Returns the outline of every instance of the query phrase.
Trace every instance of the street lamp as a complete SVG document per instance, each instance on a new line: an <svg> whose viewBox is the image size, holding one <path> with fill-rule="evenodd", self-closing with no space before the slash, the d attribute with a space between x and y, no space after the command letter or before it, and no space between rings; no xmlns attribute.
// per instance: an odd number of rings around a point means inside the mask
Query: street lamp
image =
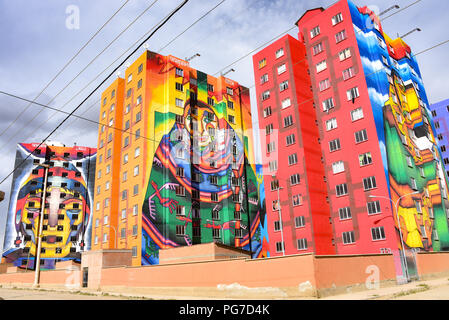
<svg viewBox="0 0 449 320"><path fill-rule="evenodd" d="M409 280L407 262L405 256L405 249L403 239L400 222L399 218L398 207L400 200L404 197L420 193L416 190L415 192L403 195L404 196L399 197L395 204L390 197L369 195L368 197L373 198L383 198L389 200L393 205L395 209L398 223L398 228L400 236L402 249L402 257L403 261L401 261L404 265L405 269L405 273L407 281Z"/></svg>
<svg viewBox="0 0 449 320"><path fill-rule="evenodd" d="M379 17L388 12L394 9L398 9L401 7L398 5L394 5L390 7L379 14Z"/></svg>
<svg viewBox="0 0 449 320"><path fill-rule="evenodd" d="M283 227L282 216L281 207L279 190L282 190L283 188L279 186L279 182L277 188L277 194L278 200L277 205L278 203L278 211L280 227L281 235L282 247L282 251L284 257L285 255L285 248L283 231ZM274 174L271 178L276 179L276 177Z"/></svg>
<svg viewBox="0 0 449 320"><path fill-rule="evenodd" d="M407 33L401 36L397 36L402 39L416 31L419 32L423 31L419 28L416 28Z"/></svg>

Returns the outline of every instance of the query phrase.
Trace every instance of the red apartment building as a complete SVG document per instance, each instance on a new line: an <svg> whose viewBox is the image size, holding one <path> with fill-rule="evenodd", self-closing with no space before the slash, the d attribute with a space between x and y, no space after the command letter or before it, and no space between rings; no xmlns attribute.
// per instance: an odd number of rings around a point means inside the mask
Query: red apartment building
<svg viewBox="0 0 449 320"><path fill-rule="evenodd" d="M253 58L261 133L278 129L279 133L274 142L261 138L262 149L271 255L282 255L281 236L277 207L277 182L281 188L279 192L283 224L283 236L285 244L285 254L312 252L319 254L345 254L386 253L398 247L399 239L392 220L392 207L388 199L375 199L370 197L371 193L388 197L389 191L366 81L350 11L348 1L342 0L327 9L319 8L307 11L296 23L299 29L297 40L290 36L286 36L258 52ZM370 165L361 165L359 156L370 152L371 158ZM381 220L378 215L367 214L369 206L373 206L384 214ZM279 158L277 165L272 163L270 148L275 150ZM287 97L292 101L289 109L284 102ZM296 135L290 146L288 136L292 134ZM288 80L288 89L282 90L283 82ZM377 239L372 239L375 232L382 235ZM343 75L347 69L351 73L349 78ZM278 72L284 64L287 72ZM278 54L282 47L284 51L283 57ZM348 98L355 91L355 98ZM356 117L360 111L362 118Z"/></svg>
<svg viewBox="0 0 449 320"><path fill-rule="evenodd" d="M263 167L266 194L267 216L270 244L270 254L274 256L297 253L314 252L321 254L334 254L335 250L332 244L332 228L329 218L329 204L326 200L326 186L324 176L324 166L321 160L321 150L319 130L316 124L316 115L310 78L308 74L308 64L304 45L288 34L253 56L261 135ZM284 252L282 242L285 248Z"/></svg>

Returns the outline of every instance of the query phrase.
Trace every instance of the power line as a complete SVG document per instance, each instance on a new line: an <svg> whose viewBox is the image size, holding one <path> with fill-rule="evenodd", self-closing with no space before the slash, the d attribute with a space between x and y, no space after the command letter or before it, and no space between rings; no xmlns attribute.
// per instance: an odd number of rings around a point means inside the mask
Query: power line
<svg viewBox="0 0 449 320"><path fill-rule="evenodd" d="M105 81L131 56L149 39L147 38L130 54L128 56L117 68L113 70L111 74L105 79L103 80L101 84L96 87L83 102L65 118L39 145L37 148L50 136L71 116L79 109L82 105ZM274 38L266 42L260 46L255 49L251 50L250 52L239 58L224 68L220 69L216 74L225 69L237 63L252 53L260 48L273 41L282 35L290 31L295 27L290 28ZM16 167L7 177L3 179L0 183L1 184L18 168ZM416 4L422 0L419 0L405 7L408 8ZM295 65L301 62L306 60L306 58L298 61L293 65ZM305 103L314 99L308 99L299 104ZM149 36L151 37L158 29L157 29ZM391 15L387 17L389 17L399 12L396 12ZM188 0L185 0L184 4L181 7L185 4ZM375 72L375 73L383 69L383 68ZM246 89L249 91L249 88ZM28 158L27 157L24 161ZM359 30L362 31L364 30Z"/></svg>
<svg viewBox="0 0 449 320"><path fill-rule="evenodd" d="M225 2L227 0L222 0L221 2L216 5L204 14L198 19L183 31L161 48L160 48L158 52L160 52L170 45L173 42L178 38L181 36L206 16L214 10L219 6Z"/></svg>
<svg viewBox="0 0 449 320"><path fill-rule="evenodd" d="M114 12L114 13L89 39L62 68L57 73L45 86L40 92L33 100L33 102L37 100L45 91L59 76L74 60L88 45L101 31L122 9L130 0L126 0L120 8ZM31 103L29 103L8 126L0 133L0 137L18 120L31 105Z"/></svg>
<svg viewBox="0 0 449 320"><path fill-rule="evenodd" d="M173 17L173 15L177 13L189 0L185 0L168 15L161 20L157 25L158 25L154 31L121 62L103 81L84 99L71 113L67 115L65 119L58 124L55 129L52 130L32 152L32 153L36 150L56 131L61 127L63 123L69 119L82 105L86 101L92 96L95 91L99 88L126 62L129 58L131 56L147 41L163 26ZM22 161L15 167L13 171L8 174L1 182L0 180L0 185L22 165L29 157L31 153L26 156L24 160Z"/></svg>
<svg viewBox="0 0 449 320"><path fill-rule="evenodd" d="M222 1L209 10L204 14L188 27L171 40L158 51L160 51L167 47L174 41L187 31L193 26L213 11L219 6L227 0L222 0ZM93 104L80 115L82 115L88 112L89 110L95 106L95 104ZM128 48L120 57L129 50ZM74 119L72 122L72 125L76 120L78 119ZM110 65L105 69L107 69L112 65ZM100 74L104 72L106 70L103 70ZM118 59L114 60L117 61Z"/></svg>
<svg viewBox="0 0 449 320"><path fill-rule="evenodd" d="M159 0L155 0L143 11L130 23L111 41L110 41L108 45L102 49L102 51L95 56L81 71L58 92L47 104L49 104L52 102L64 91L95 61L125 32L138 20ZM11 139L21 132L23 127L27 127L30 123L36 119L40 113L36 113L29 121L14 134L9 138ZM38 130L52 118L57 114L53 113L37 128L34 130ZM73 100L75 96L65 103L63 107ZM1 146L0 149L1 149L5 146Z"/></svg>
<svg viewBox="0 0 449 320"><path fill-rule="evenodd" d="M98 125L103 125L108 128L126 133L128 133L132 135L137 136L137 135L129 130L125 129L118 128L110 125L108 123L104 123L100 122L90 119L71 113L41 103L35 102L20 96L10 93L4 91L0 91L0 93L7 96L34 104L68 115L76 118L82 120ZM423 53L427 52L445 44L449 43L449 39L445 41L443 41L438 44L428 48L416 54L410 55L415 57ZM389 69L386 67L382 67L377 70L365 75L365 77L368 77L379 72L385 70ZM314 98L310 98L297 104L300 105L314 100ZM154 139L140 135L138 136L147 140L154 141ZM253 85L244 89L249 90L255 86L254 83ZM295 65L303 60L299 60L299 61L292 65ZM96 103L100 101L97 99Z"/></svg>

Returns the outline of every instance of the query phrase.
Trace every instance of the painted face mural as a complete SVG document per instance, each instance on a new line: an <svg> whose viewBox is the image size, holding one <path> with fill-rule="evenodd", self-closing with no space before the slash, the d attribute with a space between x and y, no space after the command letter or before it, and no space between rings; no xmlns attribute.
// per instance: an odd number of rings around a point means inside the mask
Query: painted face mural
<svg viewBox="0 0 449 320"><path fill-rule="evenodd" d="M53 268L55 261L71 259L79 260L81 251L90 248L90 208L92 187L88 188L87 182L91 178L85 169L94 172L95 168L95 152L87 155L74 158L66 153L65 155L57 151L66 151L59 147L50 147L56 151L51 158L46 188L44 176L46 170L41 164L44 160L45 155L40 156L32 155L30 161L34 165L26 165L14 176L11 197L5 241L5 251L3 255L7 262L12 262L17 266L33 268L36 255L40 213L43 209L43 222L41 258L41 265L45 268ZM24 159L33 149L32 145L23 144L18 146L17 159ZM45 203L42 201L45 192Z"/></svg>
<svg viewBox="0 0 449 320"><path fill-rule="evenodd" d="M212 107L193 96L185 102L183 115L166 114L155 112L155 126L175 120L173 126L162 138L156 150L143 206L142 249L142 264L157 264L159 260L158 253L159 249L217 241L232 246L252 251L255 257L267 256L267 240L264 236L265 213L261 203L258 177L256 175L256 167L247 163L245 140L240 132L236 132L228 122L222 110L226 108L226 101L218 102ZM197 90L206 90L199 86ZM251 229L251 244L249 235Z"/></svg>
<svg viewBox="0 0 449 320"><path fill-rule="evenodd" d="M389 196L395 204L398 201L399 222L393 214L399 239L399 226L400 226L405 249L414 248L427 251L449 250L449 232L446 211L449 206L447 199L447 179L441 164L441 157L434 134L435 130L432 123L426 95L417 62L408 45L401 39L391 39L383 31L380 22L367 7L359 8L349 2L367 85L384 165L385 174L389 189ZM401 249L402 245L399 240L397 248ZM375 23L368 23L372 19L377 19Z"/></svg>

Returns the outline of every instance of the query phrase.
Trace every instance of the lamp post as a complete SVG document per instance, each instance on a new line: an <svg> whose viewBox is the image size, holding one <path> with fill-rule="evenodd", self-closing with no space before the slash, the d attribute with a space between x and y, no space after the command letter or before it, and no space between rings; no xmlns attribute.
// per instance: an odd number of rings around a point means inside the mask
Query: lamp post
<svg viewBox="0 0 449 320"><path fill-rule="evenodd" d="M398 223L398 228L400 236L402 251L402 257L403 261L400 262L404 264L405 269L405 273L407 281L409 280L407 262L405 256L405 250L403 238L401 228L399 217L398 208L399 203L402 198L419 193L420 192L416 191L415 192L403 195L404 196L399 197L395 204L390 197L369 195L370 198L383 198L389 200L393 205L396 212L396 216Z"/></svg>
<svg viewBox="0 0 449 320"><path fill-rule="evenodd" d="M401 36L398 35L398 37L402 39L416 31L419 32L423 31L419 28L416 28L412 30L405 34Z"/></svg>
<svg viewBox="0 0 449 320"><path fill-rule="evenodd" d="M39 288L40 272L40 261L42 242L42 238L43 224L45 207L46 199L46 195L48 176L48 168L51 166L45 162L40 165L44 167L44 184L42 190L42 201L40 214L39 221L39 227L37 236L38 240L38 244L37 248L35 264L36 264L35 271L35 276L33 286L33 288Z"/></svg>
<svg viewBox="0 0 449 320"><path fill-rule="evenodd" d="M283 228L282 215L280 199L280 195L279 191L283 189L283 188L278 185L277 190L277 194L278 200L277 205L278 203L278 211L280 227L281 235L282 247L282 251L284 257L285 255L285 248L283 232ZM275 177L277 176L273 175L273 179L277 178Z"/></svg>

